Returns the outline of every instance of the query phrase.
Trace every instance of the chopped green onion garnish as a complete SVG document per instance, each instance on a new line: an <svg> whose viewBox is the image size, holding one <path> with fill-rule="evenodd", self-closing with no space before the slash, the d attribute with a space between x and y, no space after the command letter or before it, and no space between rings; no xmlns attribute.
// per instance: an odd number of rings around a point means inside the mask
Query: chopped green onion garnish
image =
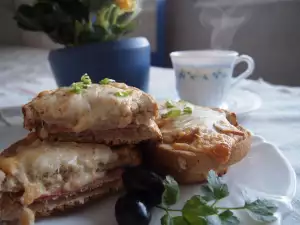
<svg viewBox="0 0 300 225"><path fill-rule="evenodd" d="M173 109L175 110L171 110L167 113L161 116L164 118L175 118L181 115L181 110L177 109Z"/></svg>
<svg viewBox="0 0 300 225"><path fill-rule="evenodd" d="M132 92L130 89L129 91L117 92L114 94L115 96L120 97L126 97L132 94Z"/></svg>
<svg viewBox="0 0 300 225"><path fill-rule="evenodd" d="M103 85L106 85L112 82L114 82L116 81L108 78L104 78L106 79L101 80L99 83Z"/></svg>
<svg viewBox="0 0 300 225"><path fill-rule="evenodd" d="M167 101L166 103L166 107L169 108L174 108L175 106L171 101Z"/></svg>
<svg viewBox="0 0 300 225"><path fill-rule="evenodd" d="M192 114L192 108L190 107L186 107L183 109L183 113L186 114Z"/></svg>
<svg viewBox="0 0 300 225"><path fill-rule="evenodd" d="M83 89L87 89L89 86L90 85L92 84L92 80L90 78L87 74L85 74L81 77L81 81L80 82L76 82L71 85L71 91L78 94L82 92Z"/></svg>
<svg viewBox="0 0 300 225"><path fill-rule="evenodd" d="M92 80L90 78L87 74L84 74L81 78L81 82L84 84L88 85L92 84Z"/></svg>
<svg viewBox="0 0 300 225"><path fill-rule="evenodd" d="M82 89L82 84L79 82L75 82L77 83L74 83L71 85L72 91L73 92L78 94L81 93Z"/></svg>

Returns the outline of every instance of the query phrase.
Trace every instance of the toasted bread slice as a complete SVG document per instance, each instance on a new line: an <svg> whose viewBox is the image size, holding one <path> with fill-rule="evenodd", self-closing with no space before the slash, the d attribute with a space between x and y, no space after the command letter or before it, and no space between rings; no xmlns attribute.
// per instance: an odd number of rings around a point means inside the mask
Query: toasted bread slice
<svg viewBox="0 0 300 225"><path fill-rule="evenodd" d="M84 206L90 202L97 201L102 199L107 196L113 195L123 189L123 185L120 177L104 183L102 185L93 189L90 188L84 191L80 191L72 193L71 195L58 197L59 196L54 196L51 198L38 200L28 206L24 207L20 202L20 195L17 193L13 193L9 194L5 193L0 194L0 222L14 223L19 222L23 225L32 224L36 218L46 217L67 211L82 206Z"/></svg>
<svg viewBox="0 0 300 225"><path fill-rule="evenodd" d="M58 142L40 141L34 132L24 139L11 146L0 154L0 203L8 198L15 204L24 209L35 209L37 202L47 203L51 200L66 198L65 201L60 201L57 208L72 205L73 199L75 202L80 193L85 193L88 199L108 192L111 187L114 191L114 186L108 186L107 190L102 188L103 184L114 182L121 182L122 168L128 166L135 166L139 165L141 161L140 152L133 146L126 146L110 147L105 145L97 144L66 142ZM10 214L4 209L0 208L0 220L10 220ZM36 210L41 214L47 209L42 208L42 210ZM11 208L8 204L5 208ZM115 188L119 189L120 185ZM53 210L57 207L54 205Z"/></svg>
<svg viewBox="0 0 300 225"><path fill-rule="evenodd" d="M160 172L174 176L179 183L195 183L205 181L209 170L214 170L218 173L224 173L228 167L242 160L247 154L251 146L251 134L245 129L238 125L235 114L224 110L207 108L197 106L184 102L179 102L172 105L163 103L160 108L161 112L161 118L157 120L163 136L163 142L157 144L147 151L147 158L151 162L151 166Z"/></svg>
<svg viewBox="0 0 300 225"><path fill-rule="evenodd" d="M117 144L131 144L146 140L156 140L161 139L161 134L154 120L158 117L158 108L157 104L151 96L136 88L128 86L122 83L113 82L105 85L97 84L92 84L79 93L73 93L71 87L64 87L51 91L45 91L41 93L29 103L23 106L22 110L24 115L24 128L30 130L35 130L41 139L46 139L50 138L54 139L59 137L62 140L81 141L86 142L90 139L98 143ZM141 135L127 135L127 133L139 134ZM106 135L107 132L113 135ZM123 133L122 129L125 129Z"/></svg>

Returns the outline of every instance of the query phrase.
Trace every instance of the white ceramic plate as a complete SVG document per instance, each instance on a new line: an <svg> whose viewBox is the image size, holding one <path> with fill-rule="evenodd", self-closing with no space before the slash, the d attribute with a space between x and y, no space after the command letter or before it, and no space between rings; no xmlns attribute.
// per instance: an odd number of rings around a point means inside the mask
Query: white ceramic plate
<svg viewBox="0 0 300 225"><path fill-rule="evenodd" d="M261 107L262 101L259 95L251 91L250 91L243 89L233 89L229 94L227 98L221 107L222 108L227 109L231 111L236 113L237 115L242 116L247 114L260 108Z"/></svg>
<svg viewBox="0 0 300 225"><path fill-rule="evenodd" d="M282 219L290 210L290 203L295 194L296 188L296 176L294 171L289 163L279 150L274 146L266 142L260 137L254 136L252 148L247 157L239 163L231 167L226 175L223 177L229 185L231 195L219 204L223 206L238 206L243 204L243 198L266 198L274 200L279 205L278 220L271 225L280 225ZM114 216L114 203L118 197L112 197L94 205L76 212L59 217L48 218L38 222L37 225L117 225ZM173 208L179 208L184 202L184 201L194 194L199 193L199 185L194 185L181 188L181 202ZM244 212L236 214L241 219L241 225L255 225L256 223ZM163 213L159 210L154 210L151 225L160 225L160 218Z"/></svg>

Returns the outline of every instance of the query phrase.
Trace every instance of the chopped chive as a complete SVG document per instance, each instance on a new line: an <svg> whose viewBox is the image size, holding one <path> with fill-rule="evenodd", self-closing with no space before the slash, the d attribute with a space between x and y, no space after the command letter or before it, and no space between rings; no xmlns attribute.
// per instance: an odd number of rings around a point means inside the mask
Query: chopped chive
<svg viewBox="0 0 300 225"><path fill-rule="evenodd" d="M73 92L77 94L81 93L82 89L81 84L78 82L74 83L71 85L71 88L72 92Z"/></svg>
<svg viewBox="0 0 300 225"><path fill-rule="evenodd" d="M163 118L175 118L181 115L181 110L177 109L172 109L174 110L171 110L165 114L162 115Z"/></svg>
<svg viewBox="0 0 300 225"><path fill-rule="evenodd" d="M192 114L192 108L190 107L185 107L183 110L183 114Z"/></svg>
<svg viewBox="0 0 300 225"><path fill-rule="evenodd" d="M84 84L88 85L92 84L92 81L88 75L89 74L84 74L81 78L81 82Z"/></svg>
<svg viewBox="0 0 300 225"><path fill-rule="evenodd" d="M169 108L173 108L176 106L171 102L173 101L167 101L166 103L166 107Z"/></svg>
<svg viewBox="0 0 300 225"><path fill-rule="evenodd" d="M131 90L129 91L116 92L114 95L118 97L127 97L132 94L132 91Z"/></svg>
<svg viewBox="0 0 300 225"><path fill-rule="evenodd" d="M106 85L112 82L114 82L116 81L108 78L104 78L106 79L101 80L99 83L103 85Z"/></svg>

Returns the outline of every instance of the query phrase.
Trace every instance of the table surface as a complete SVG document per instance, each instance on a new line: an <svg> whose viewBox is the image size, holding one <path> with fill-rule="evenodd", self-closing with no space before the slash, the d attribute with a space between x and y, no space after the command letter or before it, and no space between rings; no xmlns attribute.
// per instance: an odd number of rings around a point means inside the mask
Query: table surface
<svg viewBox="0 0 300 225"><path fill-rule="evenodd" d="M283 86L277 86L269 84L261 80L254 81L246 80L239 87L258 93L262 99L262 104L261 108L248 114L246 117L240 118L240 123L256 134L261 136L278 146L291 163L296 172L298 181L298 187L296 197L293 202L294 212L283 221L283 225L292 225L300 224L300 88L295 88ZM1 80L0 89L0 108L19 106L30 99L38 92L47 89L55 88L56 84L48 66L46 50L33 49L16 47L2 47L0 50L0 76ZM149 93L158 98L175 98L177 95L175 89L175 80L172 70L152 67L151 71L149 89ZM0 135L1 139L0 146L2 148L15 141L26 133L21 127L21 119L18 115L19 111L15 111L11 110L2 110L3 114L13 126L6 126L4 123L0 124ZM12 117L15 113L16 117Z"/></svg>

